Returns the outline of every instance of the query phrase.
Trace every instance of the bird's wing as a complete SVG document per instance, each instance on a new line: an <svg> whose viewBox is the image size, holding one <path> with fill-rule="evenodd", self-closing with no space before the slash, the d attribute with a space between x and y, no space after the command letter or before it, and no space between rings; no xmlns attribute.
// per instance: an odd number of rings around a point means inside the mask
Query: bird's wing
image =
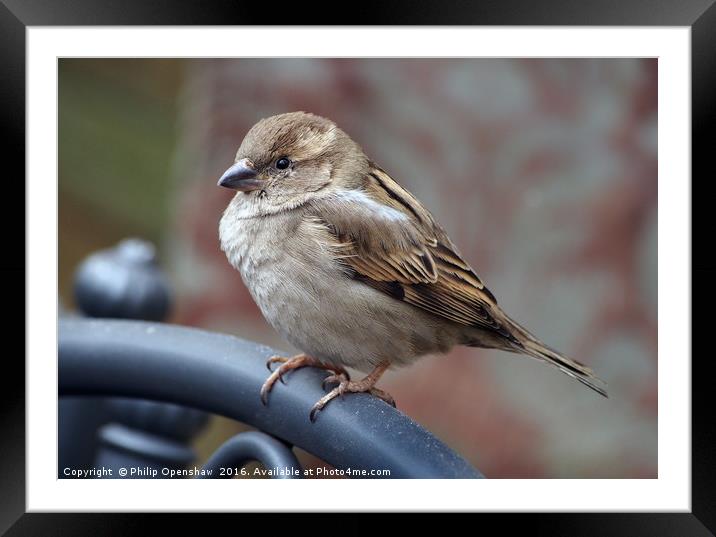
<svg viewBox="0 0 716 537"><path fill-rule="evenodd" d="M456 323L493 330L512 340L509 330L503 326L495 298L478 277L428 211L414 196L394 181L386 172L374 165L359 189L333 195L330 203L316 204L313 215L324 223L339 245L340 257L352 277L395 298Z"/></svg>

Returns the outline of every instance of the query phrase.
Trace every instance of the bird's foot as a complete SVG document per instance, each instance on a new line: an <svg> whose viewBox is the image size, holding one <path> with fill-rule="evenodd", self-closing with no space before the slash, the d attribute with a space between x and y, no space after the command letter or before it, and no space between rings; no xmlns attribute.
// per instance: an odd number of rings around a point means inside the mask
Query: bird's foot
<svg viewBox="0 0 716 537"><path fill-rule="evenodd" d="M311 410L310 415L311 422L315 421L317 413L320 411L332 400L347 393L369 393L381 399L394 407L396 406L393 396L382 390L374 387L380 377L388 367L388 364L382 364L377 367L368 375L359 381L352 381L345 375L341 373L336 373L325 378L323 382L323 386L328 383L338 383L338 386L334 388L327 394L317 401Z"/></svg>
<svg viewBox="0 0 716 537"><path fill-rule="evenodd" d="M347 373L339 372L327 376L323 379L322 383L322 387L325 391L327 384L340 384L347 381L350 381L350 377Z"/></svg>
<svg viewBox="0 0 716 537"><path fill-rule="evenodd" d="M266 406L268 399L268 395L275 383L280 380L284 385L283 375L289 371L303 367L311 366L327 370L333 373L329 378L339 375L349 380L349 376L346 370L339 366L325 364L316 359L305 354L300 354L292 357L273 356L267 360L266 365L271 374L262 386L260 393L262 403ZM282 364L274 371L271 366L275 363Z"/></svg>

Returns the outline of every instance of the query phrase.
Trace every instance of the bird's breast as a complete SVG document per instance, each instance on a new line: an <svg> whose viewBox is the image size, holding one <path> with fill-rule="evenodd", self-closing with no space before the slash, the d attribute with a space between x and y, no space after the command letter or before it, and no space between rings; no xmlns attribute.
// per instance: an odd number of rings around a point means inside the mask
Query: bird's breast
<svg viewBox="0 0 716 537"><path fill-rule="evenodd" d="M228 208L220 223L220 235L221 245L229 261L239 272L257 304L267 318L275 309L284 306L291 298L305 303L306 296L311 296L316 276L316 265L312 264L320 253L320 247L312 242L311 237L301 232L299 216L290 213L240 219L235 218ZM325 258L319 265L331 261Z"/></svg>
<svg viewBox="0 0 716 537"><path fill-rule="evenodd" d="M243 220L240 226L222 221L221 230L222 247L232 265L238 269L255 302L268 322L287 340L301 350L318 358L361 369L375 365L387 359L396 364L409 362L416 356L450 345L455 337L451 334L444 334L443 324L433 317L351 278L321 236L315 223L285 215L276 215L268 218Z"/></svg>

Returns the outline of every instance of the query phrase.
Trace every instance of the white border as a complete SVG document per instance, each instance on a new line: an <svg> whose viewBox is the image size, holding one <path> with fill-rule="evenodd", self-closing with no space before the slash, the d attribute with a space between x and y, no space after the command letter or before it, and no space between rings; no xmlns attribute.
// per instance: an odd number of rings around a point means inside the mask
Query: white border
<svg viewBox="0 0 716 537"><path fill-rule="evenodd" d="M690 130L690 28L268 28L146 28L55 28L31 27L27 34L27 143L28 246L27 251L27 510L207 510L362 510L599 511L690 511ZM480 56L659 57L659 162L658 253L659 355L658 480L485 480L427 481L420 480L352 481L293 480L284 482L220 480L57 480L56 455L57 406L56 343L56 302L57 232L57 101L56 97L57 57L78 57L359 56Z"/></svg>

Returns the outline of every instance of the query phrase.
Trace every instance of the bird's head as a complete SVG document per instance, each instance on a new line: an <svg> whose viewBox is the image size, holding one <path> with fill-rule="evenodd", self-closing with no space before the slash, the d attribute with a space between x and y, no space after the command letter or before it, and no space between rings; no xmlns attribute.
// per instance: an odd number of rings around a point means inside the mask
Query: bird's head
<svg viewBox="0 0 716 537"><path fill-rule="evenodd" d="M262 119L249 130L237 152L235 162L219 179L218 185L235 190L261 201L262 205L276 209L295 207L326 191L358 179L367 166L367 159L358 145L331 121L325 118L304 112L291 112Z"/></svg>

